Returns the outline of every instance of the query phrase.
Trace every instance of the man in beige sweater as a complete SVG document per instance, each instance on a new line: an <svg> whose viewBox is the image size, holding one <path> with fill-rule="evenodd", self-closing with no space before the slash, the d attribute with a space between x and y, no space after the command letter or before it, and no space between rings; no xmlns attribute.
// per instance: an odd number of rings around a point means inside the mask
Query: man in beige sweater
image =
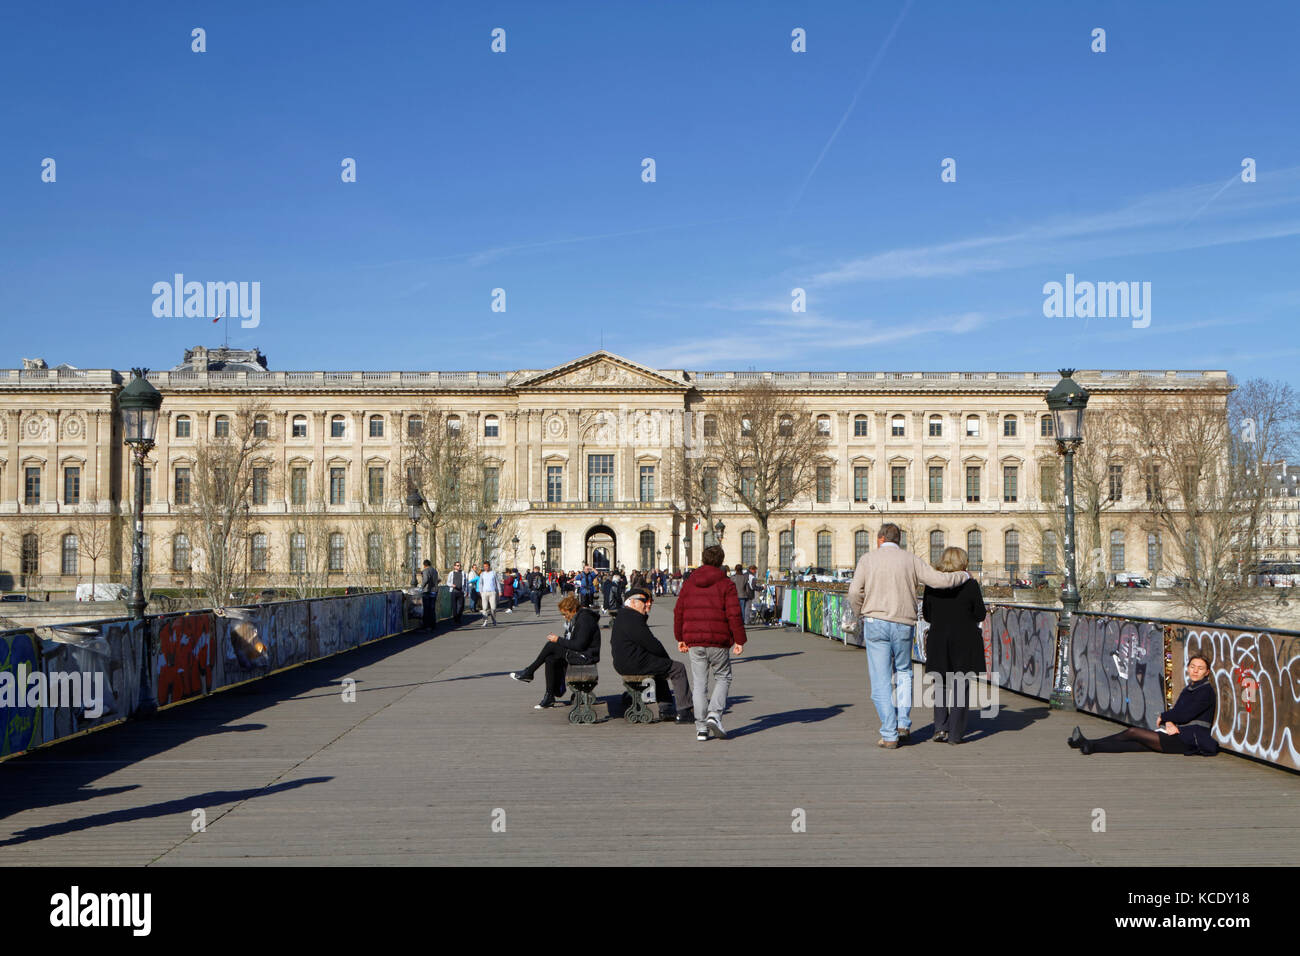
<svg viewBox="0 0 1300 956"><path fill-rule="evenodd" d="M917 586L922 584L937 588L956 587L971 576L965 571L939 572L916 556L901 549L899 527L886 522L878 533L876 550L865 553L858 562L848 593L849 606L862 618L864 640L869 670L872 699L881 721L880 748L894 749L909 736L911 723L912 673L911 652L916 622Z"/></svg>

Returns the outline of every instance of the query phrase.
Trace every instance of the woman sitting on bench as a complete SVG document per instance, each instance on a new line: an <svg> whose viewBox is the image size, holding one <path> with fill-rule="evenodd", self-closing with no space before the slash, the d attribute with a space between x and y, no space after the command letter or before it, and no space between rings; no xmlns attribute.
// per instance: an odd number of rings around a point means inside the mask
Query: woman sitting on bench
<svg viewBox="0 0 1300 956"><path fill-rule="evenodd" d="M1216 709L1216 693L1210 678L1211 666L1208 657L1196 653L1189 659L1187 670L1189 681L1171 710L1160 714L1158 720L1159 731L1133 727L1105 738L1090 740L1083 736L1078 726L1066 743L1084 754L1153 751L1157 753L1212 756L1218 752L1218 744L1212 733Z"/></svg>
<svg viewBox="0 0 1300 956"><path fill-rule="evenodd" d="M545 666L546 692L534 709L549 708L565 695L567 664L594 664L599 661L600 641L599 617L590 607L580 607L578 599L571 594L566 594L559 603L558 607L566 622L563 637L552 633L536 659L525 669L511 673L510 678L523 682L530 682L538 668Z"/></svg>

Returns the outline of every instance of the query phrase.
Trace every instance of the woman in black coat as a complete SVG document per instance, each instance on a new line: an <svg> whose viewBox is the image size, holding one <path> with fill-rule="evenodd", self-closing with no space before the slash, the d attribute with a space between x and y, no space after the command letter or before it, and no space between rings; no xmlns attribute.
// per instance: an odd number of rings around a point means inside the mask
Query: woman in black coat
<svg viewBox="0 0 1300 956"><path fill-rule="evenodd" d="M1214 687L1210 679L1211 665L1208 658L1198 654L1189 658L1187 670L1189 681L1171 710L1161 713L1157 722L1158 730L1131 727L1119 733L1096 740L1088 740L1076 726L1067 744L1085 754L1150 751L1172 754L1212 756L1218 752L1218 744L1212 733L1216 710L1217 699Z"/></svg>
<svg viewBox="0 0 1300 956"><path fill-rule="evenodd" d="M962 743L967 724L972 678L987 670L980 624L987 614L979 583L971 577L958 587L939 589L925 587L921 614L929 624L926 655L926 671L936 674L935 721L934 741L956 745ZM967 570L968 552L951 546L944 551L936 569L947 572Z"/></svg>
<svg viewBox="0 0 1300 956"><path fill-rule="evenodd" d="M545 666L546 690L542 699L534 709L549 708L565 695L567 664L594 664L599 661L600 645L599 618L592 609L579 606L578 598L567 594L559 603L558 607L566 622L563 637L551 633L537 658L525 669L511 673L510 678L523 682L531 682L536 669Z"/></svg>

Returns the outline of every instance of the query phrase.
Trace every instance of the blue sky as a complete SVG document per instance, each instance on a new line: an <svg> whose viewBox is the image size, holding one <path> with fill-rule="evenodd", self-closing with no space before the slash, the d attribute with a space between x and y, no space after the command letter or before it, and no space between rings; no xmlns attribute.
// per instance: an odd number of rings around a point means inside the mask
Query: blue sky
<svg viewBox="0 0 1300 956"><path fill-rule="evenodd" d="M0 16L0 244L6 367L29 355L86 367L173 366L187 345L220 343L223 332L206 318L155 318L151 287L181 271L188 280L261 282L260 327L229 326L231 345L262 347L274 368L545 368L603 346L652 366L701 369L895 369L1216 368L1300 383L1300 115L1296 101L1300 4L826 2L483 2L468 3L172 3L9 5ZM1151 325L1140 330L1123 318L1044 318L1044 282L1151 282ZM207 53L191 52L191 28L206 29ZM343 157L357 160L357 183L340 181ZM807 53L791 52L793 28L807 30ZM791 312L791 289L806 290L807 312ZM1243 158L1256 160L1257 182L1240 181ZM955 159L957 182L941 182L941 160ZM491 30L506 30L506 53L491 52ZM1090 51L1095 27L1106 29L1106 53ZM56 160L56 182L41 182L43 158ZM642 182L643 158L655 159L657 182ZM505 289L506 312L492 312L492 289Z"/></svg>

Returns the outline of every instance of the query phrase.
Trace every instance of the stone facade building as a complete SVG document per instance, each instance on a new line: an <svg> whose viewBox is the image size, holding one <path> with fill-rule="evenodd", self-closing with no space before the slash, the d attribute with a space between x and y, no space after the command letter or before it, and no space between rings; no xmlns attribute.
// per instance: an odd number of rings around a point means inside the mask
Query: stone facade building
<svg viewBox="0 0 1300 956"><path fill-rule="evenodd" d="M1060 377L1054 372L707 372L649 368L602 350L551 369L510 371L271 371L257 350L194 348L175 369L148 375L165 397L147 487L148 566L154 585L181 583L188 554L178 554L176 520L201 436L217 435L242 401L265 404L268 444L259 464L272 479L249 505L250 531L262 536L250 559L254 583L280 584L290 572L288 525L293 494L317 500L316 521L341 523L364 508L377 480L394 514L400 514L401 442L419 408L437 407L480 440L520 543L500 542L499 560L572 569L586 562L634 567L684 567L697 563L703 536L672 493L674 450L690 440L725 390L761 376L801 401L830 440L814 493L784 508L772 521L770 565L850 568L886 519L905 529L908 547L927 559L945 545L964 546L989 580L1024 574L1045 561L1039 544L1043 518L1060 507L1041 498L1043 478L1059 461L1044 398ZM131 459L122 442L114 398L130 376L114 370L50 369L38 361L21 370L0 370L0 565L12 589L34 574L46 589L63 590L90 578L93 542L99 580L123 581L131 564L120 525L131 509ZM1081 371L1074 378L1094 395L1088 415L1104 415L1107 404L1130 390L1230 389L1224 371ZM721 501L728 562L756 563L757 527L748 514ZM1123 534L1136 570L1146 537L1127 527ZM355 560L347 554L333 571L338 584L354 583ZM99 524L111 529L104 549L91 540ZM1128 505L1120 501L1107 519L1121 517ZM1127 495L1137 509L1140 480Z"/></svg>

